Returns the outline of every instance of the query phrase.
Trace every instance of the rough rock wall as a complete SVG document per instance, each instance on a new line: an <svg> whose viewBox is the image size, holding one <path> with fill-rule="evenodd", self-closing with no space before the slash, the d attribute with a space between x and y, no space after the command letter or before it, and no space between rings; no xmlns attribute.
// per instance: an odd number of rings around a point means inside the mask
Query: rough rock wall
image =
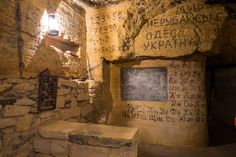
<svg viewBox="0 0 236 157"><path fill-rule="evenodd" d="M220 30L227 16L227 14L223 6L217 5L207 5L204 0L199 0L173 1L169 0L165 1L145 1L133 0L135 1L126 2L111 6L96 9L92 8L88 8L88 13L86 17L88 33L87 35L88 39L87 43L89 55L94 56L98 58L102 57L110 61L123 61L143 57L177 57L192 54L196 52L200 52L205 54L212 49L214 41L217 37Z"/></svg>
<svg viewBox="0 0 236 157"><path fill-rule="evenodd" d="M1 39L0 64L1 62L0 74L2 74L17 77L21 75L25 77L31 77L32 74L36 73L36 76L38 71L28 71L29 66L33 64L41 64L37 62L32 62L32 58L39 53L38 51L42 50L45 46L42 40L46 38L44 27L45 27L42 23L43 17L45 10L53 10L58 13L56 13L56 17L59 24L60 33L61 39L68 39L72 43L76 43L80 49L81 57L82 58L77 61L77 65L72 68L80 68L80 72L76 78L80 77L86 74L86 33L84 16L85 12L82 8L74 4L72 1L68 0L45 1L37 0L32 1L28 0L22 0L18 1L12 0L7 1L2 1L0 4L0 8L1 13L0 17L1 21L0 29L1 33ZM71 71L67 72L69 68L64 68L65 73L71 73ZM73 60L74 56L68 56L69 60ZM61 64L65 64L60 60L55 60ZM65 77L71 77L66 75Z"/></svg>
<svg viewBox="0 0 236 157"><path fill-rule="evenodd" d="M11 156L20 156L25 157L32 153L32 139L35 134L37 126L48 121L61 120L65 120L87 122L92 119L93 106L89 102L88 83L84 81L87 77L86 62L86 40L85 13L83 9L69 0L58 0L54 1L36 0L10 0L0 2L0 93L0 156L6 157ZM38 75L47 68L50 73L59 77L56 109L50 111L38 112ZM59 25L60 33L59 37L51 37L45 34L44 26L41 22L46 9L56 10L56 15Z"/></svg>
<svg viewBox="0 0 236 157"><path fill-rule="evenodd" d="M59 79L58 84L57 102L55 110L42 112L38 112L37 108L38 100L38 79L8 79L1 76L0 83L0 117L0 156L12 156L16 155L24 157L28 156L32 151L32 139L35 135L36 129L40 124L51 121L58 120L81 121L88 121L91 115L92 110L92 106L88 104L89 99L88 88L88 83L77 80Z"/></svg>
<svg viewBox="0 0 236 157"><path fill-rule="evenodd" d="M236 73L236 68L234 67L229 67L227 68L216 68L214 72L214 81L212 93L212 97L210 109L211 115L213 119L220 122L233 128L234 126L234 122L236 110L235 101L235 94L236 85L235 81Z"/></svg>
<svg viewBox="0 0 236 157"><path fill-rule="evenodd" d="M217 55L212 56L208 57L208 66L214 66L227 65L232 64L230 65L236 64L236 37L235 39L236 35L236 4L226 4L225 6L227 9L229 13L229 17L224 24L219 36L215 42L214 45L212 52Z"/></svg>
<svg viewBox="0 0 236 157"><path fill-rule="evenodd" d="M107 123L108 117L112 109L112 99L111 94L109 90L104 83L105 82L90 80L88 81L89 89L89 102L92 106L93 108L93 112L90 113L93 115L89 116L93 119L89 121L92 121L97 122L97 120L100 120L101 123Z"/></svg>
<svg viewBox="0 0 236 157"><path fill-rule="evenodd" d="M103 68L101 57L113 63L118 63L123 68L122 64L126 65L128 61L137 60L137 65L142 64L141 60L149 58L176 58L193 54L198 53L205 55L215 53L217 48L216 40L221 37L221 30L228 15L224 7L220 5L207 5L205 0L186 0L180 1L168 0L164 1L140 0L134 0L121 3L115 5L107 4L107 7L98 7L98 3L95 4L97 8L87 8L86 20L88 32L87 35L87 44L90 69L94 79L99 80L103 80ZM130 101L124 101L120 100L121 94L120 92L121 88L119 81L120 77L118 68L111 69L111 90L113 97L114 106L110 120L111 124L138 127L141 129L141 142L183 146L207 146L206 109L206 105L204 91L204 62L200 69L193 66L181 71L188 71L186 75L198 75L197 78L201 77L201 82L196 81L188 84L183 84L184 91L178 91L182 86L175 85L171 87L171 80L169 87L170 96L167 102L155 102L148 101L144 103L138 100ZM177 72L168 74L168 78L175 74L179 75L175 82L186 78ZM177 61L177 67L184 65L183 61ZM188 128L189 132L180 132L181 128ZM163 108L157 105L155 104L166 104ZM191 96L186 96L191 92ZM168 115L163 117L164 113ZM177 90L172 93L172 90ZM197 86L192 87L193 84Z"/></svg>
<svg viewBox="0 0 236 157"><path fill-rule="evenodd" d="M111 67L111 90L113 101L113 108L109 120L109 124L115 125L137 127L140 131L140 141L143 143L190 147L203 147L207 146L207 118L206 109L207 109L205 93L205 58L200 56L181 60L145 60L119 64L113 64ZM147 73L138 73L138 70L141 70L145 68ZM134 70L132 75L131 71L126 75L125 70ZM128 94L130 97L126 98ZM149 71L155 71L153 73Z"/></svg>

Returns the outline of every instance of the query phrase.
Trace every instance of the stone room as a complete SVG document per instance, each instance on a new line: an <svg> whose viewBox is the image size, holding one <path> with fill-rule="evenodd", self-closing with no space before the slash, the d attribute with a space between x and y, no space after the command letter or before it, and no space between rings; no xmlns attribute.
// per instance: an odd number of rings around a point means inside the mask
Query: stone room
<svg viewBox="0 0 236 157"><path fill-rule="evenodd" d="M236 0L0 0L0 157L180 157L236 157Z"/></svg>

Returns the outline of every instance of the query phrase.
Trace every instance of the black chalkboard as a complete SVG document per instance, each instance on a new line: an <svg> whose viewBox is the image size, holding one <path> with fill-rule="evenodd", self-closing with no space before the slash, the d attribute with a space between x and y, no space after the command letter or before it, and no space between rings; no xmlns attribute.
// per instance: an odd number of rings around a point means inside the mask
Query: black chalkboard
<svg viewBox="0 0 236 157"><path fill-rule="evenodd" d="M167 91L167 68L146 67L148 68L121 68L120 75L121 73L121 81L120 85L121 91L121 100L131 100L152 101L162 101L167 100L168 96Z"/></svg>

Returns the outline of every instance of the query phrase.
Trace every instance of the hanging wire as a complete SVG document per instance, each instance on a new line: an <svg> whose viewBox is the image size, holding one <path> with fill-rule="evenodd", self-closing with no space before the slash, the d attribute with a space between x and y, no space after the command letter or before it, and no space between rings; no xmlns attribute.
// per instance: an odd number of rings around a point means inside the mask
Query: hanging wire
<svg viewBox="0 0 236 157"><path fill-rule="evenodd" d="M20 0L15 0L16 5L15 12L16 10L15 14L16 28L16 38L17 44L18 60L19 68L20 78L22 78L24 68L23 57L23 53L24 41L21 34L21 29L22 31L21 24L21 19L22 21L21 17L20 4Z"/></svg>

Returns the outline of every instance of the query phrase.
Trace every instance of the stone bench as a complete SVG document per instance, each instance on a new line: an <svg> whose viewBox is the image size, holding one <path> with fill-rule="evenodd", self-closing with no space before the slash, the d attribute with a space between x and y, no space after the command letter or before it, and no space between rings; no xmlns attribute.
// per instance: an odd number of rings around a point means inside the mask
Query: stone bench
<svg viewBox="0 0 236 157"><path fill-rule="evenodd" d="M116 157L137 157L137 135L138 129L134 128L119 127L95 124L89 124L73 122L61 121L57 121L52 123L40 126L38 129L38 136L34 140L34 151L36 152L36 156L48 156L46 157L54 156L61 157L59 156L68 157Z"/></svg>

